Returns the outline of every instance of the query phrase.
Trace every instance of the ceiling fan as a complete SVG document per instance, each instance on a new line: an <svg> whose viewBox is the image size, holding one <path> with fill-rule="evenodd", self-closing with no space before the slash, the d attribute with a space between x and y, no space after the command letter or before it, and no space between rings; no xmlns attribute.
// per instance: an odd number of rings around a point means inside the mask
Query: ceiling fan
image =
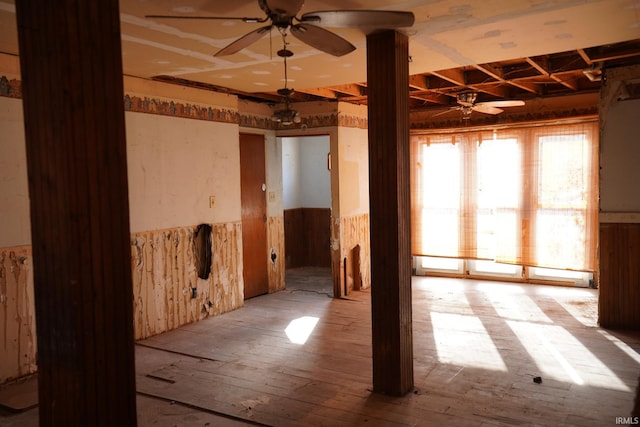
<svg viewBox="0 0 640 427"><path fill-rule="evenodd" d="M468 120L474 111L486 114L496 115L504 112L501 108L519 106L525 105L525 102L521 100L502 100L481 102L477 102L478 92L465 91L467 92L461 92L456 95L457 106L451 107L446 111L435 114L434 117L454 111L462 111L463 115L463 119Z"/></svg>
<svg viewBox="0 0 640 427"><path fill-rule="evenodd" d="M238 20L248 23L261 23L271 21L268 25L255 29L236 40L217 52L215 56L232 55L258 41L275 27L283 34L288 30L292 35L304 43L316 49L335 56L341 56L351 52L356 49L351 43L340 36L322 27L352 27L368 29L393 29L412 26L414 22L414 16L412 12L396 11L366 10L340 10L309 12L298 16L305 0L258 0L258 4L266 16L259 18L215 16L169 15L147 15L146 18L169 19L233 20Z"/></svg>

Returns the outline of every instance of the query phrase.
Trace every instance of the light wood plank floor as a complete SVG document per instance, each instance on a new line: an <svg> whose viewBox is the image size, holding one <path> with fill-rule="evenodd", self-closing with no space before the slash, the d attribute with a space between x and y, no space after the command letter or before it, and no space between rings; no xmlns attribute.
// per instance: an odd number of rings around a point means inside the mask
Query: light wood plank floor
<svg viewBox="0 0 640 427"><path fill-rule="evenodd" d="M400 426L427 425L496 426L528 425L555 426L567 425L586 426L616 425L616 417L631 416L640 370L640 334L601 330L596 326L597 290L450 279L414 277L413 282L414 372L416 390L401 399L371 393L371 347L370 292L354 292L346 299L331 299L325 294L297 288L248 300L242 309L139 342L136 347L138 392L252 424L276 426ZM305 344L294 343L287 333L297 324L309 329ZM542 383L534 383L534 377L541 377Z"/></svg>
<svg viewBox="0 0 640 427"><path fill-rule="evenodd" d="M508 426L520 425L555 426L616 426L616 417L631 416L640 372L640 333L601 330L596 326L597 290L450 279L414 277L413 286L414 367L415 391L400 399L371 393L371 347L370 292L354 292L346 299L329 299L323 271L313 270L318 283L298 271L288 276L289 290L248 300L242 309L139 342L136 346L138 425L232 427L254 425L285 426ZM0 414L0 426L37 426L37 408L22 414ZM308 338L302 345L292 333L291 323L307 328ZM543 380L539 385L532 380L539 376Z"/></svg>

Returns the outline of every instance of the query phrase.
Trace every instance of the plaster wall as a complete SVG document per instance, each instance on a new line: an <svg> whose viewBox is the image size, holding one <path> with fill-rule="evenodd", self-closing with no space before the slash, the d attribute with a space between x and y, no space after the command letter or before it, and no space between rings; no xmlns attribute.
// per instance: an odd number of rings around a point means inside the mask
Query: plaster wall
<svg viewBox="0 0 640 427"><path fill-rule="evenodd" d="M640 99L630 99L622 101L614 101L603 117L604 127L602 128L600 160L601 169L600 176L600 207L603 212L631 212L640 213L640 195L636 183L640 182L640 122L637 115L640 110Z"/></svg>
<svg viewBox="0 0 640 427"><path fill-rule="evenodd" d="M23 117L21 100L4 97L0 97L0 128L2 133L0 147L0 248L27 245L31 243L26 155Z"/></svg>
<svg viewBox="0 0 640 427"><path fill-rule="evenodd" d="M306 208L331 208L331 179L330 172L327 166L327 160L330 149L330 138L326 135L281 138L283 150L283 192L285 209Z"/></svg>
<svg viewBox="0 0 640 427"><path fill-rule="evenodd" d="M241 220L238 126L231 124L194 120L139 113L126 113L131 232L148 230L165 229L203 223L227 223ZM209 207L212 195L215 199L215 207Z"/></svg>
<svg viewBox="0 0 640 427"><path fill-rule="evenodd" d="M296 137L279 138L282 145L283 203L284 209L293 209L302 207L300 174L300 146Z"/></svg>
<svg viewBox="0 0 640 427"><path fill-rule="evenodd" d="M368 131L365 129L340 127L338 131L338 164L340 179L340 213L342 217L369 213L369 178L368 155Z"/></svg>

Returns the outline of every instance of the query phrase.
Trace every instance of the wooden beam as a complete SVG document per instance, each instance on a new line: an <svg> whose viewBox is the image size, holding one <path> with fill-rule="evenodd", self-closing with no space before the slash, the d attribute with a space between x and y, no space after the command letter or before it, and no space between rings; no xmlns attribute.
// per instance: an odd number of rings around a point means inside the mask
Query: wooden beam
<svg viewBox="0 0 640 427"><path fill-rule="evenodd" d="M306 89L295 89L295 93L307 94L325 98L332 99L336 99L337 95L335 91L329 88L310 88Z"/></svg>
<svg viewBox="0 0 640 427"><path fill-rule="evenodd" d="M449 70L442 70L430 73L433 75L459 86L465 86L466 82L464 72L460 69L453 69Z"/></svg>
<svg viewBox="0 0 640 427"><path fill-rule="evenodd" d="M494 82L487 84L469 85L469 88L473 89L479 92L483 92L497 97L508 98L509 96L507 88L507 85L501 84L496 84L496 82Z"/></svg>
<svg viewBox="0 0 640 427"><path fill-rule="evenodd" d="M413 75L409 77L409 86L412 88L419 90L428 90L429 88L428 80L426 75L422 74L416 74L418 75Z"/></svg>
<svg viewBox="0 0 640 427"><path fill-rule="evenodd" d="M346 85L332 86L331 85L330 90L352 96L359 96L366 95L366 86L358 84L344 84Z"/></svg>
<svg viewBox="0 0 640 427"><path fill-rule="evenodd" d="M571 71L567 71L569 72L555 73L550 75L549 77L556 82L576 92L579 88L579 75L577 74L582 72ZM584 74L582 74L582 77L585 78Z"/></svg>
<svg viewBox="0 0 640 427"><path fill-rule="evenodd" d="M591 65L594 61L592 60L584 49L578 49L577 52L588 65Z"/></svg>
<svg viewBox="0 0 640 427"><path fill-rule="evenodd" d="M505 81L503 71L489 64L477 64L473 66L480 71L481 71L492 78L498 81Z"/></svg>
<svg viewBox="0 0 640 427"><path fill-rule="evenodd" d="M540 86L534 83L528 82L522 82L515 80L509 80L511 81L506 81L506 83L523 90L538 95L542 93Z"/></svg>
<svg viewBox="0 0 640 427"><path fill-rule="evenodd" d="M519 88L528 92L534 93L536 94L540 93L540 89L535 85L528 83L519 82L515 80L508 80L504 79L503 71L489 64L479 64L474 66L475 68L483 72L489 76L500 82L503 82Z"/></svg>
<svg viewBox="0 0 640 427"><path fill-rule="evenodd" d="M410 96L411 98L423 100L432 103L443 105L449 105L452 99L455 101L455 96L450 96L429 91L415 90L417 91L410 91Z"/></svg>
<svg viewBox="0 0 640 427"><path fill-rule="evenodd" d="M548 57L544 56L538 57L529 57L525 58L526 62L533 68L538 71L541 75L545 76L549 76L549 64Z"/></svg>
<svg viewBox="0 0 640 427"><path fill-rule="evenodd" d="M373 392L401 396L413 389L413 359L410 230L409 127L408 36L391 30L372 33L367 36L367 59L369 146L370 238L372 319L373 374Z"/></svg>
<svg viewBox="0 0 640 427"><path fill-rule="evenodd" d="M137 425L133 329L133 303L123 85L118 0L91 2L64 0L53 2L26 0L15 2L19 41L30 204L38 352L39 420L41 426Z"/></svg>

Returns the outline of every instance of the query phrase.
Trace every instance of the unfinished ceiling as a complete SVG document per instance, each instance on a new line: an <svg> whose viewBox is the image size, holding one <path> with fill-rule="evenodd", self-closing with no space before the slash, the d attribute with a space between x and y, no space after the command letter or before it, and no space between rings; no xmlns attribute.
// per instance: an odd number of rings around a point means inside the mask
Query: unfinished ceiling
<svg viewBox="0 0 640 427"><path fill-rule="evenodd" d="M471 90L478 92L478 102L505 99L528 99L599 90L599 68L640 61L640 0L525 0L489 0L481 2L458 0L366 0L307 0L302 7L301 13L320 10L354 9L401 10L415 13L415 25L401 30L409 36L411 109L415 110L441 109L456 105L458 93ZM276 91L284 86L284 64L276 53L283 46L280 35L276 30L232 56L216 57L215 53L236 39L264 25L233 20L154 19L146 15L169 15L236 17L265 17L257 0L237 0L230 2L207 0L120 0L123 64L124 74L237 93L242 97L271 102L280 101ZM288 84L296 90L293 101L333 99L356 103L366 103L366 33L360 29L331 28L356 47L354 52L338 57L318 51L292 37L288 37L288 47L294 54L288 61ZM0 0L0 52L18 55L17 33L14 1Z"/></svg>

